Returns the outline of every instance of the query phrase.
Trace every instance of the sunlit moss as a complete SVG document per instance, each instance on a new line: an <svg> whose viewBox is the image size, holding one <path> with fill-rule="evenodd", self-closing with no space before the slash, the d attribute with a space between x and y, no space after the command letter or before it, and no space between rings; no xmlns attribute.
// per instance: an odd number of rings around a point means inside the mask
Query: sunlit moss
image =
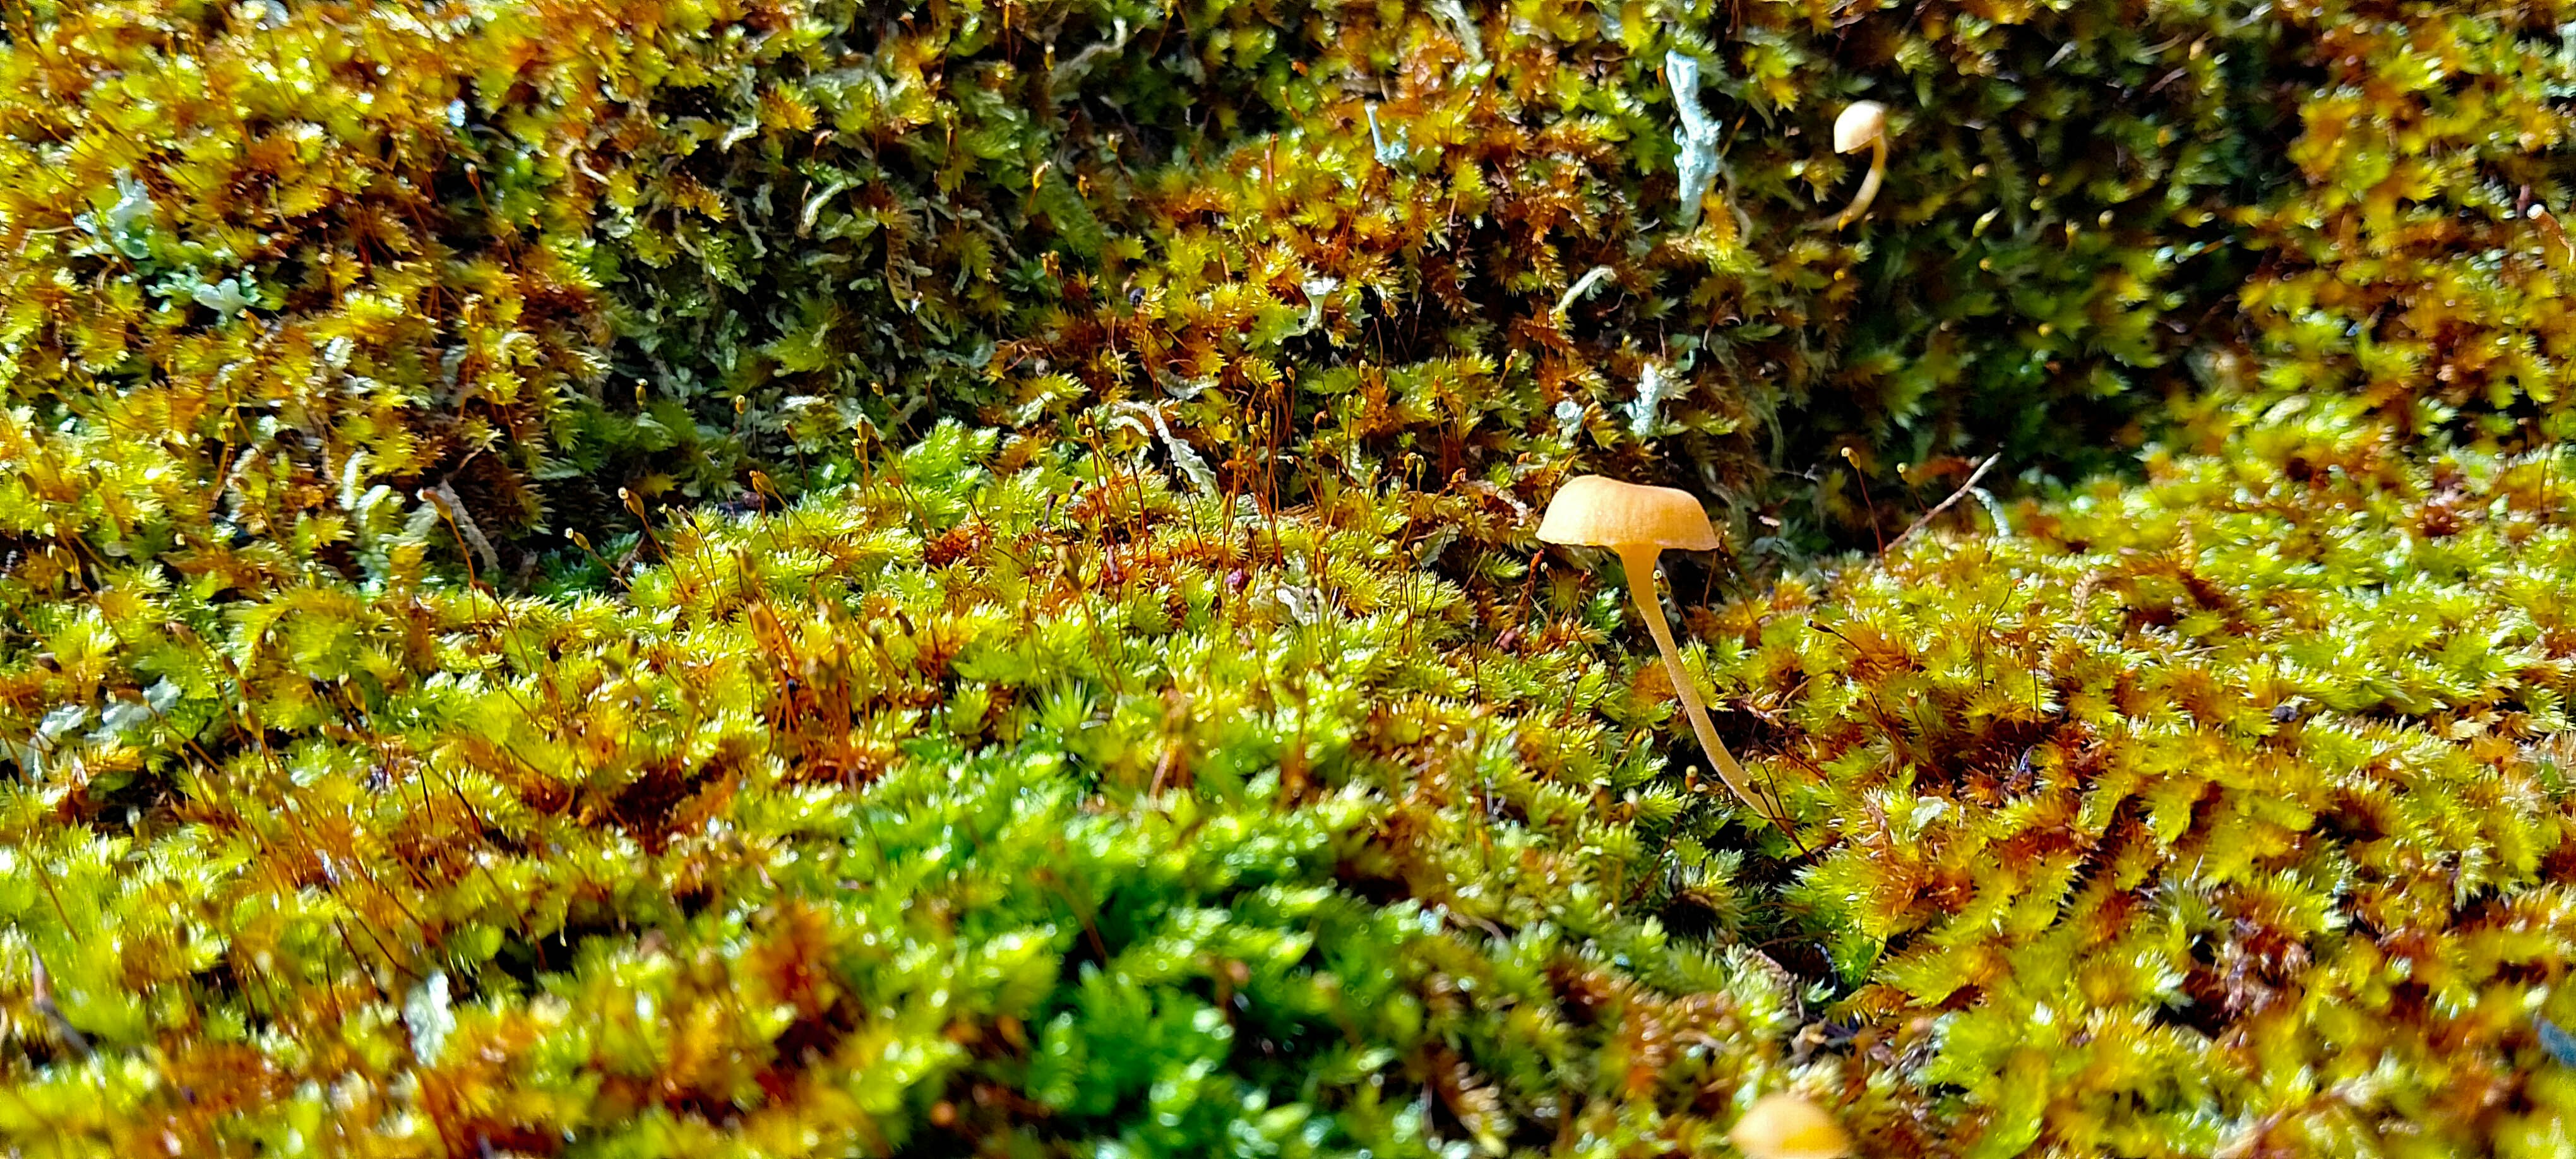
<svg viewBox="0 0 2576 1159"><path fill-rule="evenodd" d="M2570 458L2410 457L2346 408L2246 432L2224 457L2156 457L2146 486L2096 485L2016 514L2017 534L1922 540L1814 590L1719 610L1701 623L1717 683L1774 743L1755 765L1785 787L1820 852L1786 893L1853 989L1838 1006L1916 1062L1963 1154L2015 1154L2032 1145L2182 1155L2232 1147L2343 1154L2352 1139L2407 1134L2446 1154L2565 1127L2569 1113L2533 1018L2569 1016L2556 992L2576 946L2576 796L2561 765L2576 666L2566 593L2576 581L2576 526L2567 518Z"/></svg>
<svg viewBox="0 0 2576 1159"><path fill-rule="evenodd" d="M1745 1107L1791 1090L1879 1155L2552 1154L2569 1136L2571 881L2564 415L2567 14L2547 5L1967 4L940 4L904 11L837 0L38 2L0 6L0 1139L34 1153L1719 1155ZM1679 562L1672 590L1720 730L1795 824L1764 826L1707 779L1615 581L1533 542L1535 511L1576 470L1682 485L1709 501L1731 557ZM1887 107L1887 170L1866 215L1837 219L1859 175L1826 130L1857 100Z"/></svg>
<svg viewBox="0 0 2576 1159"><path fill-rule="evenodd" d="M1500 612L1425 574L1369 496L1275 520L1087 459L993 470L994 438L948 427L873 479L764 516L688 518L617 546L613 597L496 600L480 589L293 579L214 608L194 593L121 584L38 613L46 644L0 669L20 780L4 793L9 965L23 1000L32 953L52 965L57 1005L97 1052L85 1063L40 1023L12 1030L12 1129L208 1145L303 1129L399 1153L462 1146L627 1148L713 1130L837 1152L941 1135L1082 1151L1097 1139L1156 1153L1199 1151L1250 1132L1293 1151L1426 1153L1443 1138L1531 1141L1575 1129L1673 1145L1723 1130L1734 1091L1777 1081L1801 1016L1793 982L1754 952L1665 933L1663 910L1733 920L1725 856L1674 845L1678 820L1722 805L1674 793L1620 667L1591 647L1498 650L1470 629ZM107 605L132 618L122 638L86 626ZM318 1104L281 1097L311 1086L356 1092Z"/></svg>

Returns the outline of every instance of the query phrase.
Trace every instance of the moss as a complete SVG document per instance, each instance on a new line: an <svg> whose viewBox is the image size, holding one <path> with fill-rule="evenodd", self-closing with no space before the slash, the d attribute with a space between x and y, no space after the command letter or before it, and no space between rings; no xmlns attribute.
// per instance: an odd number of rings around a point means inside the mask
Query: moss
<svg viewBox="0 0 2576 1159"><path fill-rule="evenodd" d="M2528 438L2556 414L2559 87L2569 66L2541 9L1944 6L1819 19L1802 6L1538 5L1506 16L1352 6L943 5L904 21L837 0L670 0L459 7L393 1L264 9L136 0L17 11L0 129L10 396L70 491L0 508L12 528L67 521L109 554L189 547L209 524L288 544L454 510L516 576L539 526L632 527L619 486L651 502L736 502L755 468L798 493L861 440L951 417L1062 436L1150 415L1178 440L1155 452L1276 505L1365 462L1433 490L1457 475L1527 493L1577 462L1726 495L1741 532L1777 520L1782 548L1864 540L1897 495L1937 496L1975 458L2000 449L2018 469L2068 475L2111 466L2155 426L2163 397L2194 386L2362 392L2400 421L2463 433ZM1861 97L1895 109L1887 194L1849 229L1824 222L1857 177L1824 128ZM1713 185L1703 214L1679 203L1671 53L1698 62Z"/></svg>
<svg viewBox="0 0 2576 1159"><path fill-rule="evenodd" d="M1273 519L1098 459L1007 465L992 440L951 427L880 477L769 515L689 518L606 552L617 594L541 601L431 584L365 592L327 574L207 601L140 576L26 609L41 646L0 671L22 781L6 795L10 943L52 965L54 1002L95 1055L30 1021L13 1033L16 1128L111 1141L409 1129L412 1146L619 1149L711 1131L818 1145L1198 1148L1254 1130L1289 1148L1412 1147L1445 1137L1541 1148L1567 1131L1668 1147L1714 1137L1753 1094L1796 1080L1889 1153L2013 1154L2035 1145L2183 1154L2238 1144L2309 1148L2402 1129L2449 1147L2549 1134L2564 1114L2540 1031L2576 931L2564 884L2575 805L2557 760L2567 682L2562 458L2416 460L2342 415L2242 432L2236 456L2161 458L2143 486L2104 484L2012 512L2017 533L1928 535L1825 581L1688 615L1732 731L1804 823L1784 839L1699 782L1650 655L1609 651L1615 590L1561 570L1525 611L1425 576L1376 496Z"/></svg>
<svg viewBox="0 0 2576 1159"><path fill-rule="evenodd" d="M1901 10L1784 5L937 4L902 14L835 0L55 4L0 5L0 1135L31 1154L224 1153L1718 1154L1743 1107L1793 1087L1879 1154L2548 1154L2568 1136L2570 878L2563 393L2566 14L2546 6L1931 3ZM1534 509L1575 470L1686 485L1715 504L1732 557L1671 563L1680 619L1727 736L1793 811L1795 833L1758 824L1699 774L1669 686L1607 576L1533 543ZM1886 184L1858 222L1832 223L1860 175L1824 128L1862 98L1891 108Z"/></svg>
<svg viewBox="0 0 2576 1159"><path fill-rule="evenodd" d="M97 1051L85 1061L33 1023L12 1033L10 1129L115 1145L241 1146L295 1132L403 1153L495 1147L612 1154L720 1133L792 1151L960 1146L1199 1153L1217 1145L1423 1153L1445 1138L1533 1145L1568 1131L1674 1146L1722 1131L1738 1092L1852 1073L1786 1058L1798 987L1758 953L1665 934L1659 904L1727 915L1726 855L1673 846L1679 816L1718 808L1678 793L1640 732L1659 716L1597 648L1493 650L1461 590L1424 576L1367 500L1275 521L1096 459L995 468L992 438L948 427L880 477L765 516L693 517L616 546L616 595L498 601L481 588L401 583L368 592L324 572L226 595L123 575L87 596L21 605L39 643L0 670L20 779L5 791L10 986L27 1001L29 952L52 965L56 1005Z"/></svg>
<svg viewBox="0 0 2576 1159"><path fill-rule="evenodd" d="M2015 534L1917 540L1881 561L1702 617L1713 677L1779 739L1760 761L1811 825L1817 856L1782 897L1826 943L1849 990L1839 1014L1878 1027L1947 1120L1947 1145L1964 1154L2016 1154L2032 1147L2181 1155L2221 1149L2345 1154L2352 1140L2407 1135L2431 1153L2464 1153L2562 1132L2568 1113L2533 1015L2554 1007L2576 939L2576 798L2560 765L2571 678L2566 592L2576 551L2565 503L2567 456L2414 458L2344 406L2243 432L2224 457L2157 456L2144 486L2093 485L2015 514Z"/></svg>

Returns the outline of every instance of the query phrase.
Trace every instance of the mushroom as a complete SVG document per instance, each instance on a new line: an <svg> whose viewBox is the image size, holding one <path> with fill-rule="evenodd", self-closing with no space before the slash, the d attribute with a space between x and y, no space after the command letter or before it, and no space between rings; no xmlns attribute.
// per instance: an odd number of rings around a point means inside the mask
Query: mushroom
<svg viewBox="0 0 2576 1159"><path fill-rule="evenodd" d="M1794 1094L1778 1093L1759 1099L1743 1116L1728 1137L1751 1159L1842 1159L1852 1153L1851 1141L1839 1122L1817 1105Z"/></svg>
<svg viewBox="0 0 2576 1159"><path fill-rule="evenodd" d="M1834 148L1839 153L1852 153L1867 145L1872 149L1871 166L1852 203L1834 219L1835 229L1843 228L1859 218L1873 201L1882 183L1888 154L1886 135L1887 110L1884 105L1873 101L1859 101L1847 107L1837 119L1834 128Z"/></svg>
<svg viewBox="0 0 2576 1159"><path fill-rule="evenodd" d="M1721 778L1756 813L1779 823L1757 800L1745 773L1717 737L1695 687L1683 667L1653 584L1659 554L1666 549L1700 551L1716 549L1721 545L1699 501L1687 492L1669 488L1636 485L1587 474L1567 481L1552 498L1536 536L1547 543L1610 548L1620 554L1632 597L1644 618L1698 738Z"/></svg>

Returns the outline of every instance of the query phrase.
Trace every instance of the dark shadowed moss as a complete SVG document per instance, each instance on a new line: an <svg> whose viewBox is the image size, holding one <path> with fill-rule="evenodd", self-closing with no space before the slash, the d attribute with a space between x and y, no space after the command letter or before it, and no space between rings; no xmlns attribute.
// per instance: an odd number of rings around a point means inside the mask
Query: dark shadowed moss
<svg viewBox="0 0 2576 1159"><path fill-rule="evenodd" d="M1683 483L1724 498L1746 540L1866 542L1998 451L2010 476L2116 465L2178 389L2353 390L2406 424L2516 437L2547 429L2561 393L2565 111L2548 95L2571 81L2552 8L2079 3L1820 12L1789 4L1464 7L940 4L906 15L830 0L270 4L126 1L12 11L0 125L0 264L9 405L40 431L39 470L0 509L13 534L51 521L107 553L149 554L244 533L298 551L452 515L490 545L484 569L520 575L535 527L634 527L619 486L650 502L735 502L758 467L793 494L884 437L900 445L943 416L1082 440L1115 423L1154 428L1156 457L1274 506L1377 466L1433 492L1460 478L1531 494L1577 463ZM1841 230L1828 220L1860 176L1826 138L1835 113L1862 97L1891 106L1891 170L1871 214ZM1685 205L1681 161L1706 170L1709 193ZM1681 101L1670 61L1694 61L1697 89Z"/></svg>

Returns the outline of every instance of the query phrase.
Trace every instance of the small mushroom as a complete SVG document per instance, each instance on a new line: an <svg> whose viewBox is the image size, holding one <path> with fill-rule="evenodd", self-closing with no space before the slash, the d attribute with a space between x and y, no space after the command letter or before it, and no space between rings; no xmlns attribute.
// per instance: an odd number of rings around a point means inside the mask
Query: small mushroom
<svg viewBox="0 0 2576 1159"><path fill-rule="evenodd" d="M1852 153L1865 146L1872 148L1872 161L1867 174L1853 201L1835 219L1835 229L1843 228L1859 218L1872 203L1882 183L1888 154L1886 135L1887 110L1884 105L1873 101L1860 101L1848 106L1837 119L1834 128L1834 147L1838 153Z"/></svg>
<svg viewBox="0 0 2576 1159"><path fill-rule="evenodd" d="M1653 576L1660 552L1666 549L1700 551L1717 549L1721 545L1698 499L1677 489L1637 485L1589 475L1568 480L1554 495L1542 519L1537 538L1548 543L1609 548L1620 554L1633 599L1645 620L1697 736L1720 777L1757 814L1778 822L1755 798L1745 772L1719 740L1692 681L1685 672L1655 590Z"/></svg>
<svg viewBox="0 0 2576 1159"><path fill-rule="evenodd" d="M1728 1137L1751 1159L1843 1159L1853 1151L1850 1139L1838 1121L1826 1111L1798 1095L1779 1093L1761 1098L1745 1113Z"/></svg>

